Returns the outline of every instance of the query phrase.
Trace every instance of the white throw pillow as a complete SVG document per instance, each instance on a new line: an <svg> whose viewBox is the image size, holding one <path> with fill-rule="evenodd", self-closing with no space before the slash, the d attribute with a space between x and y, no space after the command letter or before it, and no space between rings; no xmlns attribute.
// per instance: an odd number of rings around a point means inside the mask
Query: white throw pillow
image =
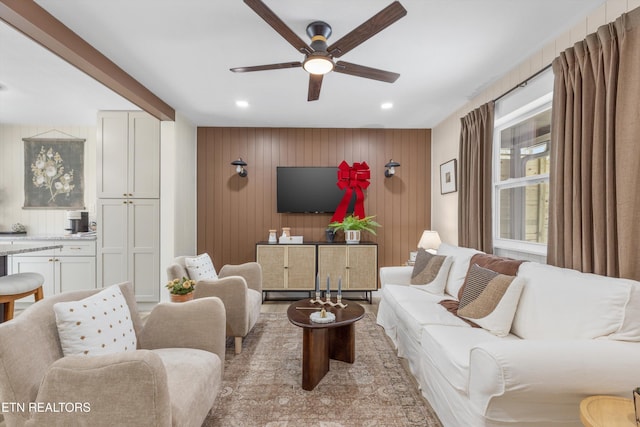
<svg viewBox="0 0 640 427"><path fill-rule="evenodd" d="M114 285L83 300L57 303L53 305L59 337L64 356L79 355L94 356L136 350L137 340L129 308L119 286Z"/></svg>
<svg viewBox="0 0 640 427"><path fill-rule="evenodd" d="M483 252L474 249L459 247L443 243L439 247L437 253L440 255L453 256L453 263L450 269L445 290L446 293L457 299L459 291L463 284L468 271L471 258L476 254Z"/></svg>
<svg viewBox="0 0 640 427"><path fill-rule="evenodd" d="M521 294L523 289L524 279L518 277L501 274L474 264L470 267L467 279L467 283L463 291L457 313L461 317L467 319L495 335L503 337L509 335Z"/></svg>
<svg viewBox="0 0 640 427"><path fill-rule="evenodd" d="M633 341L640 340L638 322L638 317L625 319L626 314L633 316L633 309L627 305L631 302L633 281L602 276L534 262L526 262L519 267L518 276L526 279L526 284L513 324L513 333L523 339L567 339L572 340L601 338L613 334L621 339Z"/></svg>
<svg viewBox="0 0 640 427"><path fill-rule="evenodd" d="M434 255L423 249L419 249L414 266L411 279L411 286L430 293L438 295L443 295L450 269L453 262L453 258L449 256Z"/></svg>
<svg viewBox="0 0 640 427"><path fill-rule="evenodd" d="M185 258L185 265L191 279L197 282L203 280L214 280L218 279L218 275L210 257L207 253L206 253L193 257Z"/></svg>

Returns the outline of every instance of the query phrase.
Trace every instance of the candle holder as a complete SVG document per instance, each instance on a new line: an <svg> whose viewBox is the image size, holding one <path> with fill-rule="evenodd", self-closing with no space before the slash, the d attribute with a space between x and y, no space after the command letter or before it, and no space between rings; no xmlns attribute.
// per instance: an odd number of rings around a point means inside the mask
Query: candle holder
<svg viewBox="0 0 640 427"><path fill-rule="evenodd" d="M332 307L345 308L349 305L347 304L343 304L341 301L341 296L337 297L337 302L335 303L330 300L330 296L324 300L320 299L319 293L316 293L316 298L314 299L310 299L310 303L314 304L318 304L322 306L327 305Z"/></svg>

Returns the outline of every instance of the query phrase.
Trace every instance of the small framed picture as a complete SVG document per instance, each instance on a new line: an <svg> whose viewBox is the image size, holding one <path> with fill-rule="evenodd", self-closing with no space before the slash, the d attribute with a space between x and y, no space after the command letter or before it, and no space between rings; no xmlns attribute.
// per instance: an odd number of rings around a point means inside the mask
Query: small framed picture
<svg viewBox="0 0 640 427"><path fill-rule="evenodd" d="M440 165L440 174L441 194L445 194L455 192L457 191L457 161L455 158Z"/></svg>

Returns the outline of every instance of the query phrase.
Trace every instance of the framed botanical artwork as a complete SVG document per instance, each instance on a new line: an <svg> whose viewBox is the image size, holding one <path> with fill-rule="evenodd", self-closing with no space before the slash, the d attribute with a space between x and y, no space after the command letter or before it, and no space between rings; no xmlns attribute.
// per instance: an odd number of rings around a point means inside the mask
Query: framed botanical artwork
<svg viewBox="0 0 640 427"><path fill-rule="evenodd" d="M23 138L24 144L24 160L25 164L24 183L25 200L23 209L84 209L84 139L34 138Z"/></svg>
<svg viewBox="0 0 640 427"><path fill-rule="evenodd" d="M457 191L457 161L455 158L440 165L440 180L441 194L445 194L455 192Z"/></svg>

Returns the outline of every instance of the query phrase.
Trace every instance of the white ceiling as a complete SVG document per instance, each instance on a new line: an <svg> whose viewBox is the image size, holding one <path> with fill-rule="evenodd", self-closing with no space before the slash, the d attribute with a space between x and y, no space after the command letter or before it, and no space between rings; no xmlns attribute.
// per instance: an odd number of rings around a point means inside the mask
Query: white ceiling
<svg viewBox="0 0 640 427"><path fill-rule="evenodd" d="M606 0L400 0L408 12L405 17L345 55L340 60L400 73L400 79L392 84L335 73L325 76L319 101L307 102L308 75L301 68L237 74L229 71L231 67L267 64L303 60L302 56L241 0L35 0L43 7L197 126L343 127L431 128L509 70L575 25ZM0 24L0 122L30 124L94 124L96 111L103 109L132 109L132 105L4 24ZM305 28L312 20L324 20L333 27L331 44L388 5L392 0L263 0L295 32L306 42ZM236 107L235 100L246 100L250 107L243 109ZM379 108L382 102L393 102L394 108L387 110Z"/></svg>

